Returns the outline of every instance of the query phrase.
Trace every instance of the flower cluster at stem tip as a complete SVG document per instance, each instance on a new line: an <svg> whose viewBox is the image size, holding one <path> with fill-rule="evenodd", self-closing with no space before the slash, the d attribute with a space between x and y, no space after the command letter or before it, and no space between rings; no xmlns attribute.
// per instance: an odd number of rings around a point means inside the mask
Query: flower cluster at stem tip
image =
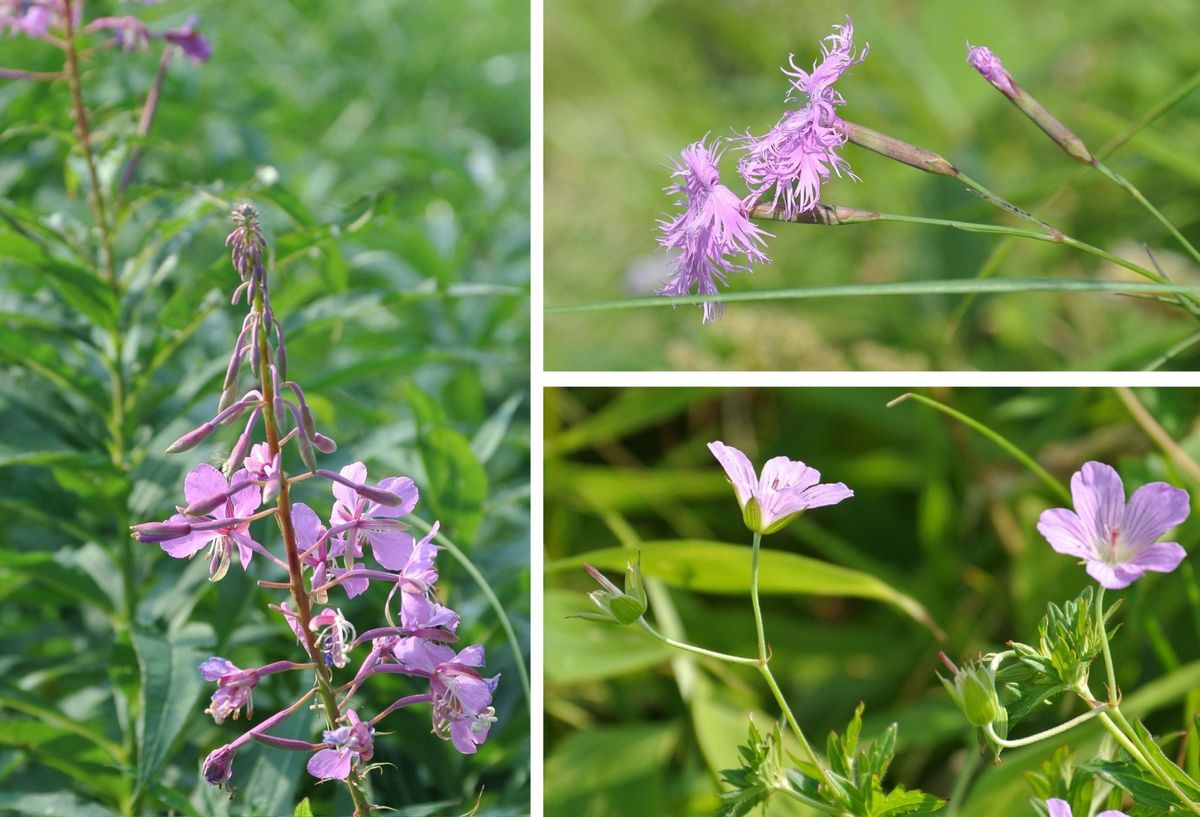
<svg viewBox="0 0 1200 817"><path fill-rule="evenodd" d="M192 16L181 26L161 31L153 31L137 17L126 15L95 18L85 27L87 32L105 32L110 36L112 45L126 52L147 48L151 40L160 40L178 47L183 54L198 63L208 62L212 54L212 43L197 29L198 17ZM68 25L76 26L80 23L83 1L69 4L63 0L0 0L0 34L7 32L55 42L55 33L64 31ZM144 3L154 0L140 0ZM68 22L68 8L71 16Z"/></svg>
<svg viewBox="0 0 1200 817"><path fill-rule="evenodd" d="M233 211L234 229L227 240L241 281L232 298L235 304L245 294L249 309L230 359L217 416L176 440L170 452L188 451L223 425L249 417L221 469L202 462L184 478L184 504L167 520L133 526L135 539L157 544L173 558L190 558L205 550L212 582L225 577L234 557L245 571L256 555L287 572L289 583L267 583L292 589L292 600L274 606L308 656L307 662L280 661L244 670L223 657L212 656L199 666L203 680L217 684L207 711L217 723L253 713L253 692L264 676L308 668L332 695L322 703L327 726L319 743L273 737L268 731L298 708L305 698L260 723L235 740L213 751L203 763L204 780L221 787L230 780L235 750L249 740L288 750L313 752L307 770L318 779L349 779L368 763L374 754L375 724L397 708L426 702L432 706L432 731L468 755L485 741L496 716L491 701L500 676L483 677L484 650L477 644L455 651L460 616L440 601L437 586L438 522L418 541L403 519L414 511L420 495L413 479L393 475L371 484L364 463L354 462L335 472L316 468L315 452L332 453L337 445L319 432L300 385L288 379L284 332L272 309L263 259L267 248L255 208L243 203ZM399 674L420 680L421 688L365 721L353 706L354 696L372 675ZM340 589L348 599L364 594L372 583L388 589L382 612L387 624L360 633L329 596ZM290 487L314 476L331 482L332 508L326 520L306 503L290 501ZM276 554L251 527L268 516L276 518L286 553ZM333 691L332 673L353 664L355 650L367 650L350 679ZM293 443L305 469L289 478L281 455ZM259 384L238 397L239 376L247 364Z"/></svg>

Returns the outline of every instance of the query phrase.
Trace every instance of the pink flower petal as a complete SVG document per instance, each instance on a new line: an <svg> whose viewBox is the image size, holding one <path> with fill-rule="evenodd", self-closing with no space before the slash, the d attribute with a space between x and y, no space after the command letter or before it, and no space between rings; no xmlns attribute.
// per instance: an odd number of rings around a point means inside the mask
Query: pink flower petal
<svg viewBox="0 0 1200 817"><path fill-rule="evenodd" d="M349 510L353 510L358 500L357 492L350 488L334 481L332 485L332 492L336 500L341 503ZM349 480L359 484L364 484L367 476L367 469L364 463L356 462L342 468L339 473Z"/></svg>
<svg viewBox="0 0 1200 817"><path fill-rule="evenodd" d="M401 570L407 565L415 543L414 538L410 535L402 531L366 531L365 535L371 544L374 555L378 563L389 570Z"/></svg>
<svg viewBox="0 0 1200 817"><path fill-rule="evenodd" d="M377 488L398 494L403 500L402 504L397 506L386 506L375 503L370 503L369 516L387 518L405 515L412 512L418 502L419 494L417 487L410 477L386 477L378 483Z"/></svg>
<svg viewBox="0 0 1200 817"><path fill-rule="evenodd" d="M292 520L299 549L304 551L312 547L324 532L325 527L316 512L304 503L295 503L292 508Z"/></svg>
<svg viewBox="0 0 1200 817"><path fill-rule="evenodd" d="M307 765L307 769L309 773L321 780L336 779L346 779L349 773L351 765L350 752L340 752L334 749L323 749L316 752L310 759Z"/></svg>
<svg viewBox="0 0 1200 817"><path fill-rule="evenodd" d="M770 492L790 490L796 492L817 484L820 480L820 472L799 461L793 461L783 455L769 459L764 465L759 482L759 492L768 496Z"/></svg>
<svg viewBox="0 0 1200 817"><path fill-rule="evenodd" d="M206 463L200 463L187 474L184 483L184 494L186 501L190 505L202 502L228 490L229 484L221 473L214 467Z"/></svg>
<svg viewBox="0 0 1200 817"><path fill-rule="evenodd" d="M1183 547L1173 542L1159 542L1145 547L1132 559L1124 563L1141 571L1150 571L1167 573L1173 571L1180 565L1187 554Z"/></svg>
<svg viewBox="0 0 1200 817"><path fill-rule="evenodd" d="M1123 517L1125 497L1123 485L1117 471L1107 464L1092 461L1084 464L1080 471L1072 475L1071 486L1074 508L1093 542L1106 542L1110 540L1111 532L1119 527Z"/></svg>
<svg viewBox="0 0 1200 817"><path fill-rule="evenodd" d="M720 441L715 441L708 444L709 449L721 464L734 488L740 505L744 507L752 496L758 482L753 466L743 452Z"/></svg>
<svg viewBox="0 0 1200 817"><path fill-rule="evenodd" d="M233 515L239 517L250 516L258 510L262 503L262 492L260 487L254 485L238 491L231 498L233 509ZM248 471L242 469L232 474L229 484L231 488L239 483L252 481Z"/></svg>
<svg viewBox="0 0 1200 817"><path fill-rule="evenodd" d="M1143 486L1135 491L1124 511L1121 526L1121 538L1127 546L1138 547L1155 542L1169 530L1186 520L1190 512L1189 493L1163 482L1154 482Z"/></svg>
<svg viewBox="0 0 1200 817"><path fill-rule="evenodd" d="M1077 514L1065 508L1057 508L1044 511L1039 518L1037 529L1056 552L1085 559L1093 559L1097 557L1090 535Z"/></svg>
<svg viewBox="0 0 1200 817"><path fill-rule="evenodd" d="M1049 817L1072 817L1070 806L1066 801L1056 798L1045 801L1049 812Z"/></svg>
<svg viewBox="0 0 1200 817"><path fill-rule="evenodd" d="M192 533L182 537L165 541L160 544L161 549L169 555L175 558L188 558L203 549L213 540L221 537L221 533L214 531L202 531Z"/></svg>

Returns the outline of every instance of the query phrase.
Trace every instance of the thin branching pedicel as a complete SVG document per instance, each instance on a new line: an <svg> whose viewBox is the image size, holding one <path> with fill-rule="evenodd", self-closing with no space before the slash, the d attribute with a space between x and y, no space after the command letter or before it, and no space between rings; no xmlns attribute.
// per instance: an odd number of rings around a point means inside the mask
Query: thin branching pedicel
<svg viewBox="0 0 1200 817"><path fill-rule="evenodd" d="M708 446L725 471L742 512L743 522L752 534L750 594L756 628L757 656L746 657L721 653L664 636L645 620L649 601L639 561L628 566L623 590L588 564L587 570L602 588L588 594L599 611L580 614L580 618L624 626L638 624L646 633L670 646L707 659L755 668L772 694L791 733L801 750L800 758L784 757L781 725L763 734L751 720L747 745L740 747L741 768L721 772L730 789L722 792L718 817L742 817L777 796L793 799L826 814L872 817L885 814L926 814L941 809L945 802L931 795L898 787L886 792L882 780L894 753L897 727L893 724L875 743L860 748L857 737L862 725L862 704L855 711L843 736L831 735L827 755L822 757L809 741L773 673L759 597L759 566L762 537L780 531L807 510L837 504L855 495L843 483L821 483L820 471L783 456L770 459L758 474L743 452L716 440Z"/></svg>
<svg viewBox="0 0 1200 817"><path fill-rule="evenodd" d="M265 258L268 252L256 209L243 203L232 212L235 228L227 240L240 281L231 299L235 305L244 298L249 308L231 354L216 415L172 444L170 453L187 451L224 426L249 416L222 470L200 463L184 479L184 504L168 520L134 526L134 537L158 545L172 558L190 558L204 550L212 582L224 577L234 560L246 571L256 554L287 571L290 599L272 607L293 631L307 661L279 660L258 668L241 669L222 657L211 657L198 668L204 680L217 684L207 711L217 723L253 714L253 691L264 677L281 672L312 671L314 688L298 700L207 756L201 775L212 785L228 786L237 749L251 740L282 750L312 752L307 768L313 777L346 781L358 817L372 812L362 780L374 753L375 724L400 707L431 703L433 731L465 754L474 753L496 718L491 702L499 677L483 678L484 652L480 644L454 651L459 616L437 600L436 525L418 542L402 520L418 504L418 488L409 477L390 476L371 484L364 463L351 463L337 472L317 468L316 455L334 452L335 442L318 431L301 386L288 378L283 327L272 309ZM354 695L374 674L401 674L421 680L418 689L366 720L354 706ZM387 587L381 622L361 634L329 597L338 588L350 598L365 593L372 582ZM327 727L316 742L274 737L268 732L314 696ZM293 486L314 476L330 481L334 500L327 524L311 506L290 499ZM273 516L282 539L282 554L253 538L252 525ZM304 471L289 477L284 453L291 442ZM365 654L339 686L334 672L353 666L355 650ZM241 393L240 378L247 367L255 378L254 387Z"/></svg>

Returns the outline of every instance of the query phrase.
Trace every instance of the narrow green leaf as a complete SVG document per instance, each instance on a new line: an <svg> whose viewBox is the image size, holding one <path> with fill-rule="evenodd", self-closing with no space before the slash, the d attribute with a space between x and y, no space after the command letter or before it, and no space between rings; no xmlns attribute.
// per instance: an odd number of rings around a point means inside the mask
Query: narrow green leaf
<svg viewBox="0 0 1200 817"><path fill-rule="evenodd" d="M112 293L91 270L52 256L30 239L17 232L0 232L0 257L26 265L43 274L48 282L68 304L86 315L96 324L110 329L114 324L116 315L116 302Z"/></svg>
<svg viewBox="0 0 1200 817"><path fill-rule="evenodd" d="M544 310L545 315L559 315L586 312L701 304L707 302L739 302L797 300L862 297L932 295L977 293L982 294L1008 294L1038 292L1135 293L1175 294L1180 293L1200 293L1200 286L1102 280L1058 279L949 279L937 281L900 282L785 289L728 292L706 295L671 297L648 297L580 304L546 306Z"/></svg>
<svg viewBox="0 0 1200 817"><path fill-rule="evenodd" d="M315 817L308 797L304 797L297 805L293 813L293 817Z"/></svg>
<svg viewBox="0 0 1200 817"><path fill-rule="evenodd" d="M487 463L499 448L511 422L516 410L521 404L524 399L524 394L516 394L509 397L492 416L488 418L475 434L470 443L471 450L477 459L482 463Z"/></svg>
<svg viewBox="0 0 1200 817"><path fill-rule="evenodd" d="M195 705L202 689L202 682L198 672L201 656L193 649L176 644L166 636L134 628L132 635L141 673L141 697L137 725L139 752L136 781L139 789L152 780L168 757L174 744L183 737L183 727L196 714Z"/></svg>

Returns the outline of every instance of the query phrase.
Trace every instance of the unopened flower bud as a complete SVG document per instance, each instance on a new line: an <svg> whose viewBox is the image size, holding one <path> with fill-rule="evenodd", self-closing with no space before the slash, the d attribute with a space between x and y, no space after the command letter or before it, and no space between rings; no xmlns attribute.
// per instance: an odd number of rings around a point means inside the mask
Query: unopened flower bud
<svg viewBox="0 0 1200 817"><path fill-rule="evenodd" d="M336 442L330 438L318 432L312 436L312 441L315 448L325 454L330 454L336 451L337 447Z"/></svg>
<svg viewBox="0 0 1200 817"><path fill-rule="evenodd" d="M602 613L581 613L578 617L624 625L634 624L644 615L648 608L648 601L640 571L640 556L638 562L627 565L624 590L618 587L594 567L585 563L584 568L601 585L601 589L590 592L589 597Z"/></svg>
<svg viewBox="0 0 1200 817"><path fill-rule="evenodd" d="M953 177L960 174L955 166L939 154L920 148L853 122L843 121L840 126L848 141L882 155L926 172Z"/></svg>
<svg viewBox="0 0 1200 817"><path fill-rule="evenodd" d="M998 57L985 46L972 46L968 45L968 62L991 84L999 90L1068 154L1073 158L1086 164L1094 164L1095 158L1083 141L1015 82Z"/></svg>
<svg viewBox="0 0 1200 817"><path fill-rule="evenodd" d="M159 543L181 537L191 533L192 529L190 524L182 522L150 522L136 525L131 528L133 538L145 543Z"/></svg>
<svg viewBox="0 0 1200 817"><path fill-rule="evenodd" d="M215 425L209 422L207 422L179 438L166 449L166 453L170 454L179 453L189 450L199 444L211 434L215 429Z"/></svg>
<svg viewBox="0 0 1200 817"><path fill-rule="evenodd" d="M203 763L202 772L203 777L206 782L219 788L223 788L225 783L232 777L232 763L237 750L227 745L218 748L209 754Z"/></svg>
<svg viewBox="0 0 1200 817"><path fill-rule="evenodd" d="M1000 703L995 684L995 674L989 666L979 663L972 664L962 669L955 667L943 653L941 658L955 673L952 681L939 676L949 695L973 726L982 728L998 720L1005 711Z"/></svg>

